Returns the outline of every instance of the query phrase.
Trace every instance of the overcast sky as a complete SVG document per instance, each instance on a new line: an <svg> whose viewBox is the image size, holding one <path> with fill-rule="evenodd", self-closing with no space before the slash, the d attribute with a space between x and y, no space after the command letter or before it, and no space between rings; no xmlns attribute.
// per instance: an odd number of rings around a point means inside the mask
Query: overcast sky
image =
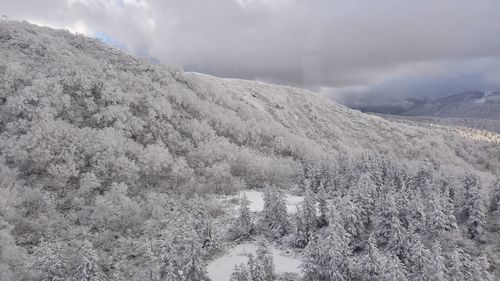
<svg viewBox="0 0 500 281"><path fill-rule="evenodd" d="M41 25L63 28L95 37L140 56L157 60L164 64L183 66L184 70L201 72L223 77L233 77L300 86L320 92L344 103L396 103L408 97L435 97L470 90L500 90L500 1L494 0L295 0L45 0L0 0L0 12L12 19L22 19Z"/></svg>

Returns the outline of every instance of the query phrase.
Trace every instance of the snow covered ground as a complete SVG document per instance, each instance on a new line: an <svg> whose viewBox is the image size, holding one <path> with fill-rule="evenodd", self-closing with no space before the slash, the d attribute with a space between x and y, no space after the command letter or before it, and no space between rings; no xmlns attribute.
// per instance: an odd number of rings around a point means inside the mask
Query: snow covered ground
<svg viewBox="0 0 500 281"><path fill-rule="evenodd" d="M235 266L242 263L246 264L248 260L247 255L251 253L256 254L257 246L252 243L245 243L236 246L230 250L227 254L209 263L207 269L209 278L214 281L229 281L231 273L232 273ZM301 274L300 267L300 259L284 256L278 249L272 248L272 251L276 273L283 273L287 272Z"/></svg>
<svg viewBox="0 0 500 281"><path fill-rule="evenodd" d="M264 203L263 198L263 192L252 190L246 190L241 192L239 196L241 196L241 194L245 194L250 203L249 207L251 212L259 212L263 210ZM299 204L305 199L301 196L297 196L286 194L287 208L288 213L295 213Z"/></svg>

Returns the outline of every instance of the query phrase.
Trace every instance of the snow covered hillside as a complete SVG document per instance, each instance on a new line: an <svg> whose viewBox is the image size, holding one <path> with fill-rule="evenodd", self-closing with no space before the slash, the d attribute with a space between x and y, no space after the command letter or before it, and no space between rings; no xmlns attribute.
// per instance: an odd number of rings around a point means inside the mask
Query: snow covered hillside
<svg viewBox="0 0 500 281"><path fill-rule="evenodd" d="M317 94L297 88L190 73L135 58L94 39L20 22L1 20L0 26L0 280L208 280L218 258L229 259L256 240L255 255L236 267L230 275L233 280L406 280L469 280L473 277L485 280L500 276L500 256L494 251L499 247L500 179L500 145L453 130L394 122L347 108ZM288 249L300 262L300 274L281 274L283 256L274 249ZM252 201L242 199L222 200L243 190ZM285 196L292 189L298 197Z"/></svg>

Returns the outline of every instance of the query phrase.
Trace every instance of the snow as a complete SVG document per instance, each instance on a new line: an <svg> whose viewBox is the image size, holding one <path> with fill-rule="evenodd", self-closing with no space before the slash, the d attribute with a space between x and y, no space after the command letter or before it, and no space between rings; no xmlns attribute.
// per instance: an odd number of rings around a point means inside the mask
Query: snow
<svg viewBox="0 0 500 281"><path fill-rule="evenodd" d="M259 212L263 210L264 203L263 196L263 192L252 190L246 190L241 192L239 196L245 194L247 198L250 202L249 208L251 212ZM297 196L286 194L285 198L287 203L287 209L288 213L295 213L299 204L304 200L303 196Z"/></svg>
<svg viewBox="0 0 500 281"><path fill-rule="evenodd" d="M230 276L233 271L235 266L242 263L246 264L248 260L247 255L251 253L255 255L256 254L257 246L252 243L245 243L237 245L233 248L225 255L211 262L207 267L208 275L211 280L216 281L226 281L230 280ZM275 266L276 273L285 273L285 272L301 274L299 267L301 263L299 259L283 255L278 249L272 248L273 259Z"/></svg>

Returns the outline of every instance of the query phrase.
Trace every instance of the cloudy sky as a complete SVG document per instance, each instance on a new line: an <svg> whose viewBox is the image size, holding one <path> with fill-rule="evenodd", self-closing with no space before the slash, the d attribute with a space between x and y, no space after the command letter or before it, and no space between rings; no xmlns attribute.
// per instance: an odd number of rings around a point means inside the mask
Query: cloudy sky
<svg viewBox="0 0 500 281"><path fill-rule="evenodd" d="M471 90L500 90L500 0L313 0L87 0L1 0L0 13L12 19L22 19L41 25L63 28L95 37L140 56L156 60L165 64L182 66L185 70L201 72L223 77L233 77L293 85L315 90L344 103L361 105L365 103L398 103L407 98L429 98Z"/></svg>

